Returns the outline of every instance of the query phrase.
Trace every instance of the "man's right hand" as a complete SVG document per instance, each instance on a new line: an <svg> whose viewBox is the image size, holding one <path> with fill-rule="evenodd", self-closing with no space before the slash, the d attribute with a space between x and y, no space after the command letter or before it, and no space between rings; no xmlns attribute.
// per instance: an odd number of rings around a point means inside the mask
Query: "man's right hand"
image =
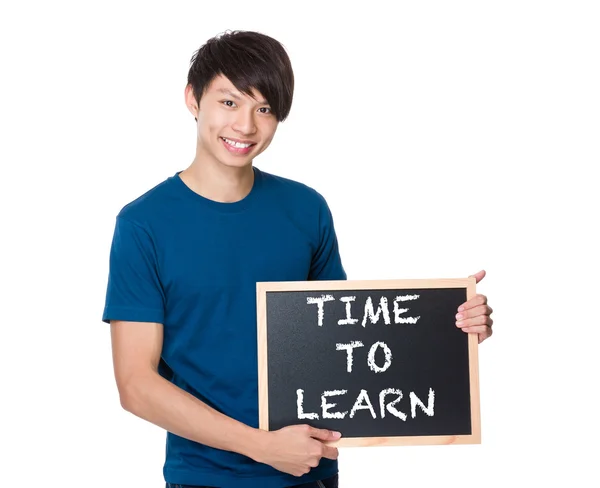
<svg viewBox="0 0 600 488"><path fill-rule="evenodd" d="M318 466L322 457L334 460L338 458L338 449L323 443L339 440L341 436L340 432L335 432L324 429L319 429L306 425L294 425L266 433L264 447L260 456L256 456L258 461L269 465L280 471L296 476L301 476L309 472L311 468Z"/></svg>

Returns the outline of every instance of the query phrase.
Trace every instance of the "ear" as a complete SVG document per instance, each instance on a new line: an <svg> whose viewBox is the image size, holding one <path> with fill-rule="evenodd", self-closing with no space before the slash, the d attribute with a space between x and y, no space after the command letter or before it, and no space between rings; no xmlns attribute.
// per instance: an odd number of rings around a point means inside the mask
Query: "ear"
<svg viewBox="0 0 600 488"><path fill-rule="evenodd" d="M196 100L194 94L192 86L188 84L185 89L185 102L188 109L193 116L197 119L198 113L198 105Z"/></svg>

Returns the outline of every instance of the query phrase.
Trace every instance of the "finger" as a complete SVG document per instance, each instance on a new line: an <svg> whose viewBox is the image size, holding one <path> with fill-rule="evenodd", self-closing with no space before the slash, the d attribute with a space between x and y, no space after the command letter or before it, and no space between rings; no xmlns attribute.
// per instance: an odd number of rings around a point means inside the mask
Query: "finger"
<svg viewBox="0 0 600 488"><path fill-rule="evenodd" d="M470 277L474 277L477 285L486 275L486 271L484 270L482 270L477 273L473 275L468 276Z"/></svg>
<svg viewBox="0 0 600 488"><path fill-rule="evenodd" d="M341 436L341 432L331 431L327 429L318 429L311 426L309 432L310 437L324 441L331 441L338 440Z"/></svg>
<svg viewBox="0 0 600 488"><path fill-rule="evenodd" d="M458 312L462 312L469 309L482 305L487 304L487 298L486 296L481 294L477 294L472 298L458 307Z"/></svg>
<svg viewBox="0 0 600 488"><path fill-rule="evenodd" d="M494 311L486 304L482 305L479 305L469 309L466 309L459 313L455 316L457 321L475 317L481 315L490 315Z"/></svg>
<svg viewBox="0 0 600 488"><path fill-rule="evenodd" d="M324 446L322 458L323 457L333 460L337 460L339 453L337 448L325 445Z"/></svg>
<svg viewBox="0 0 600 488"><path fill-rule="evenodd" d="M468 333L473 333L482 334L487 332L492 329L491 328L491 327L484 325L477 325L473 326L465 327L461 328L462 331Z"/></svg>
<svg viewBox="0 0 600 488"><path fill-rule="evenodd" d="M493 319L486 315L480 315L475 317L467 319L457 321L456 326L461 329L476 326L485 326L492 327L493 323Z"/></svg>

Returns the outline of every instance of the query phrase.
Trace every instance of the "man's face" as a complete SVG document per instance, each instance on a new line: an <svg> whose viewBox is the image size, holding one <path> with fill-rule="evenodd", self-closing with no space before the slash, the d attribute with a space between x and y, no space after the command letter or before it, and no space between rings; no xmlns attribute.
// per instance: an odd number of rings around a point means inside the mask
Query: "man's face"
<svg viewBox="0 0 600 488"><path fill-rule="evenodd" d="M197 156L207 157L218 163L231 167L243 167L252 163L253 159L261 153L269 146L278 126L278 122L269 105L259 92L253 90L254 98L242 93L223 75L219 75L211 83L205 91L200 100L200 109L196 111L196 103L190 85L186 89L186 102L190 110L198 120L198 143Z"/></svg>

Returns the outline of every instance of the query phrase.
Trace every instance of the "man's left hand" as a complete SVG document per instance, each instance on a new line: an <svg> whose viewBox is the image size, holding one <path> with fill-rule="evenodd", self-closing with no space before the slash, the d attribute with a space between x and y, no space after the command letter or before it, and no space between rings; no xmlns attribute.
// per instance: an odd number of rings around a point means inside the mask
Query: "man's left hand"
<svg viewBox="0 0 600 488"><path fill-rule="evenodd" d="M487 303L487 297L481 294L477 294L472 298L464 303L458 308L458 312L456 316L456 326L467 333L477 333L479 343L490 337L493 333L492 329L493 321L491 317L493 310ZM477 284L487 275L484 269L474 275Z"/></svg>

